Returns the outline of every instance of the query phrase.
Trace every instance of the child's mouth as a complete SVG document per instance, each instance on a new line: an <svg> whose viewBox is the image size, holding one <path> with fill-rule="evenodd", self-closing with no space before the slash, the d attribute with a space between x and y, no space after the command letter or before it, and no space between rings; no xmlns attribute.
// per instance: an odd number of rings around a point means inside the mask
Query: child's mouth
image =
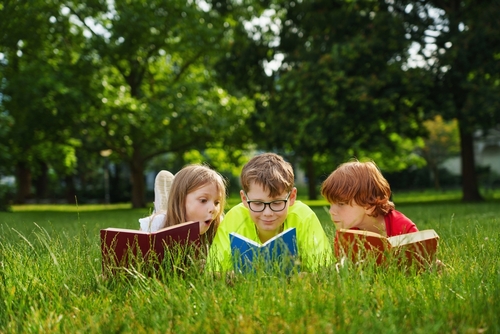
<svg viewBox="0 0 500 334"><path fill-rule="evenodd" d="M264 225L273 225L275 222L275 220L269 220L271 221L267 220L263 220Z"/></svg>

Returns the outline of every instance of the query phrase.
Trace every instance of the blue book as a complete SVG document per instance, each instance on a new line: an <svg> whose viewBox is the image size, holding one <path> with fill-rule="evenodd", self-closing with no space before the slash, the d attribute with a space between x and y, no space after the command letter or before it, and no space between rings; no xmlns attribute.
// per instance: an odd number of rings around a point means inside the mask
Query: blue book
<svg viewBox="0 0 500 334"><path fill-rule="evenodd" d="M283 271L289 274L295 268L299 270L296 259L298 253L297 248L296 228L290 228L267 241L261 244L234 232L230 233L231 250L236 272L246 272L260 270L271 271Z"/></svg>

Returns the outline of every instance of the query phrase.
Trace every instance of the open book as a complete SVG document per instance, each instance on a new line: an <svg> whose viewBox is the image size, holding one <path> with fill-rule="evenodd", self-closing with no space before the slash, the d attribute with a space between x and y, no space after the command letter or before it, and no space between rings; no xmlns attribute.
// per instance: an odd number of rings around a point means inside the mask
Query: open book
<svg viewBox="0 0 500 334"><path fill-rule="evenodd" d="M124 267L128 268L132 266L136 267L147 263L151 264L155 267L162 262L167 254L171 257L179 254L185 252L187 245L199 246L200 235L198 222L188 222L181 224L167 227L152 233L133 229L109 228L100 230L103 273L106 273L118 267Z"/></svg>
<svg viewBox="0 0 500 334"><path fill-rule="evenodd" d="M262 244L254 241L234 232L230 234L231 251L236 271L241 272L246 272L259 269L270 270L281 270L290 272L295 265L295 258L297 254L296 228L289 228Z"/></svg>
<svg viewBox="0 0 500 334"><path fill-rule="evenodd" d="M368 256L374 256L377 264L381 264L390 257L395 257L400 264L408 266L414 264L421 267L422 266L434 263L439 241L439 235L432 229L394 236L388 237L372 232L359 230L340 229L336 231L335 242L335 253L338 258L346 256L356 262L364 259Z"/></svg>

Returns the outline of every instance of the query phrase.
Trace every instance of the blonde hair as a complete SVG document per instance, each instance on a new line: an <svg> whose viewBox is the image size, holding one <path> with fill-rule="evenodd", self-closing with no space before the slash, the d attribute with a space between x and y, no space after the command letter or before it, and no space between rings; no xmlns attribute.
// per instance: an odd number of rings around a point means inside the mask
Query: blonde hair
<svg viewBox="0 0 500 334"><path fill-rule="evenodd" d="M268 190L271 197L275 197L281 195L284 191L288 192L292 190L294 185L294 173L291 164L287 162L279 155L272 153L264 153L254 157L243 167L240 178L242 189L248 193L251 183L255 183L261 185L266 190Z"/></svg>
<svg viewBox="0 0 500 334"><path fill-rule="evenodd" d="M219 210L216 215L209 229L205 234L209 242L212 240L223 216L226 200L226 181L219 173L205 165L195 164L184 166L175 176L169 194L167 206L167 212L163 226L170 226L179 224L187 221L186 204L186 196L190 193L208 184L214 184L219 194L220 200Z"/></svg>
<svg viewBox="0 0 500 334"><path fill-rule="evenodd" d="M331 203L343 202L349 204L354 200L356 204L365 207L374 207L372 216L376 217L380 215L384 216L395 208L394 203L390 201L391 191L389 184L373 161L361 162L355 160L341 164L335 171L333 171L323 183L321 189L321 194Z"/></svg>

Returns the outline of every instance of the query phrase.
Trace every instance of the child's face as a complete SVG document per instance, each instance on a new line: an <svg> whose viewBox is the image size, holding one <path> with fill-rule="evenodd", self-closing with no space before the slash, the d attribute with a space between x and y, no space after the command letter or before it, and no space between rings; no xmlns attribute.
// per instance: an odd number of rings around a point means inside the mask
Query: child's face
<svg viewBox="0 0 500 334"><path fill-rule="evenodd" d="M219 193L215 184L207 184L186 195L186 215L187 221L199 221L200 225L200 234L204 234L209 228L213 220L217 215L221 209L220 206L221 199Z"/></svg>
<svg viewBox="0 0 500 334"><path fill-rule="evenodd" d="M342 228L347 229L356 228L365 229L363 226L366 220L367 216L367 210L363 207L355 203L354 199L351 204L343 203L344 202L331 203L330 206L329 212L332 220L336 226L337 229Z"/></svg>
<svg viewBox="0 0 500 334"><path fill-rule="evenodd" d="M265 205L264 211L258 212L252 211L249 206L247 200L253 201L268 202L287 199L288 192L284 192L280 195L276 197L269 197L269 192L260 185L253 183L249 186L249 191L245 194L243 190L240 193L242 201L249 210L250 216L252 220L255 224L258 232L268 235L279 233L281 227L287 217L289 205L290 206L294 204L296 197L296 187L291 191L285 206L283 210L279 211L275 211L271 210L270 205Z"/></svg>

